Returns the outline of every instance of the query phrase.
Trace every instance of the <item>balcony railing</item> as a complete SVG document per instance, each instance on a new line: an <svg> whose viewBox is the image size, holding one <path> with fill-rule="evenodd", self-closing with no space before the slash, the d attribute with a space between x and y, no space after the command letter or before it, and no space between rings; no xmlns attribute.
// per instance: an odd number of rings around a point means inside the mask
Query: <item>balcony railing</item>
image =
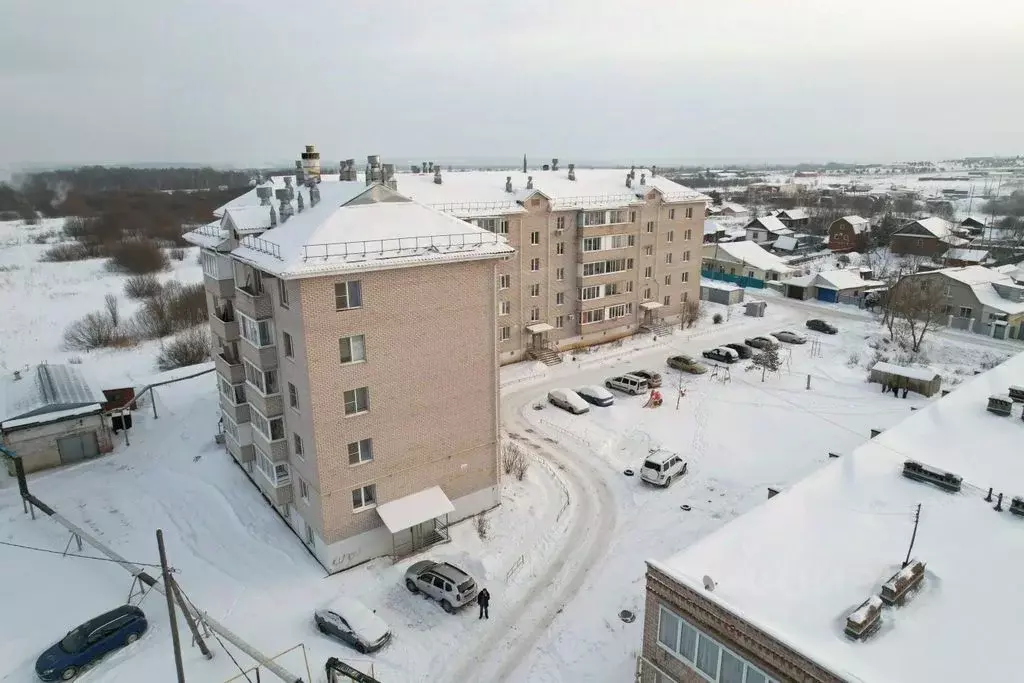
<svg viewBox="0 0 1024 683"><path fill-rule="evenodd" d="M240 245L271 256L280 260L282 259L279 245L271 241L252 235L241 238Z"/></svg>

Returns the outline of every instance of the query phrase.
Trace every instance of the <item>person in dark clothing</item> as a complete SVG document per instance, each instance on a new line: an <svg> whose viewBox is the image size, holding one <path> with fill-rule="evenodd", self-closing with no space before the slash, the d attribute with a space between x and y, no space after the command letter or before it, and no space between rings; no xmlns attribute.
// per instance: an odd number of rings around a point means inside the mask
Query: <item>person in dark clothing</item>
<svg viewBox="0 0 1024 683"><path fill-rule="evenodd" d="M490 594L485 587L478 595L477 600L479 607L479 619L489 619L488 607L490 598Z"/></svg>

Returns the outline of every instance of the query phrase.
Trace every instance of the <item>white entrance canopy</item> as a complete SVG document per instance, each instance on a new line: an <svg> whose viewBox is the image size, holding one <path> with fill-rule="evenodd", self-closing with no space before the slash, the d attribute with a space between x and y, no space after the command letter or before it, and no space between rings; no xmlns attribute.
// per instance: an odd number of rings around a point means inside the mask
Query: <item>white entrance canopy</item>
<svg viewBox="0 0 1024 683"><path fill-rule="evenodd" d="M663 306L663 304L659 302L653 301L649 301L640 304L640 308L648 311L657 309Z"/></svg>
<svg viewBox="0 0 1024 683"><path fill-rule="evenodd" d="M535 323L537 324L528 325L526 328L529 333L534 334L538 334L550 331L554 329L552 325L545 323Z"/></svg>
<svg viewBox="0 0 1024 683"><path fill-rule="evenodd" d="M377 512L389 531L394 534L432 519L454 512L454 507L440 487L435 486L414 494L377 506Z"/></svg>

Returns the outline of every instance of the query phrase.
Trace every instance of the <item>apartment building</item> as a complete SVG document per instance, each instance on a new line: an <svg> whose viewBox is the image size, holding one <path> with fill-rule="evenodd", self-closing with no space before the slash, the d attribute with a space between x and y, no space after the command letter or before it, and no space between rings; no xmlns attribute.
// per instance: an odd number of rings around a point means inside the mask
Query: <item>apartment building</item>
<svg viewBox="0 0 1024 683"><path fill-rule="evenodd" d="M541 168L516 171L447 171L427 162L395 177L404 195L506 238L517 253L499 264L497 272L496 335L502 364L532 357L557 363L559 352L620 339L644 328L660 331L680 320L684 304L699 301L700 268L706 196L658 175L656 169L577 169L572 163L563 169L556 158Z"/></svg>
<svg viewBox="0 0 1024 683"><path fill-rule="evenodd" d="M200 246L213 336L222 425L228 451L324 566L334 572L380 555L400 555L446 538L448 524L499 504L496 266L515 255L503 236L412 201L394 190L393 168L374 161L367 181L356 181L354 162L332 179L319 174L319 155L308 147L295 175L263 183L218 210L219 220L186 234L187 241Z"/></svg>

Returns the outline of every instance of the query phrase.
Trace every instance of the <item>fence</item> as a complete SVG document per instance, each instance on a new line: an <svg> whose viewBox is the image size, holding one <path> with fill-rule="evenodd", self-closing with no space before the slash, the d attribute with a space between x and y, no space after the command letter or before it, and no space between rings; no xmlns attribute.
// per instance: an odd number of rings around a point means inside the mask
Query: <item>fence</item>
<svg viewBox="0 0 1024 683"><path fill-rule="evenodd" d="M409 256L433 250L438 251L447 251L469 249L489 244L500 244L504 242L504 238L497 234L488 232L472 232L430 236L314 244L303 246L303 259L325 259L334 257L351 258L365 258L373 256Z"/></svg>
<svg viewBox="0 0 1024 683"><path fill-rule="evenodd" d="M701 270L701 277L704 278L732 283L744 287L763 289L766 285L764 280L740 275L736 275L708 270Z"/></svg>

